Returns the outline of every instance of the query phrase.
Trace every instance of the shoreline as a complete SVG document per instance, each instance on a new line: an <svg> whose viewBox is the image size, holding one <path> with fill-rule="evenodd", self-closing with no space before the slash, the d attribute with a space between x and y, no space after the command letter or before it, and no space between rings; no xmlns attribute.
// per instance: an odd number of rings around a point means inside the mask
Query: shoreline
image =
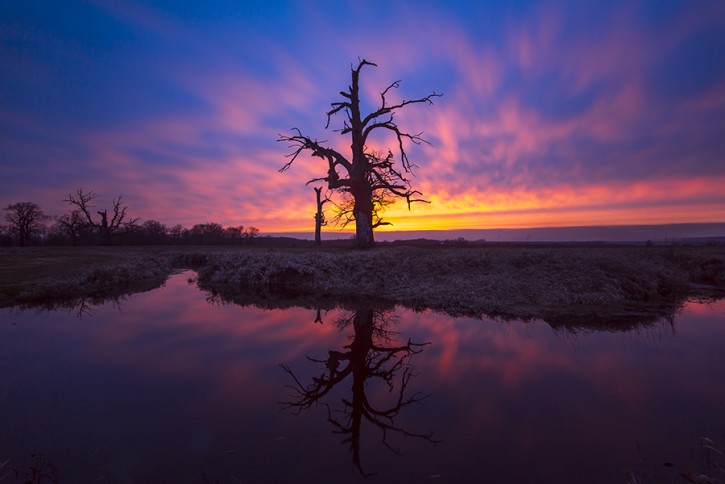
<svg viewBox="0 0 725 484"><path fill-rule="evenodd" d="M555 326L605 325L624 328L640 322L671 316L688 298L725 298L725 247L510 247L428 248L399 246L374 248L370 250L200 247L87 247L52 249L40 248L0 250L0 270L5 280L0 287L0 307L53 309L72 306L80 301L96 304L160 287L169 275L180 270L194 270L197 274L197 285L216 301L265 307L320 307L372 305L402 306L415 310L432 310L453 315L504 319L542 319Z"/></svg>

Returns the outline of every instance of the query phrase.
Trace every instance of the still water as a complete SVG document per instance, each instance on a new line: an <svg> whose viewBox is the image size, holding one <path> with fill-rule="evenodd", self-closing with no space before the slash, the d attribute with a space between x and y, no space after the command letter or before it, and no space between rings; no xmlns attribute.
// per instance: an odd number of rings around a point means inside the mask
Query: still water
<svg viewBox="0 0 725 484"><path fill-rule="evenodd" d="M555 330L543 322L510 322L457 318L429 312L382 311L361 307L355 311L275 310L214 304L188 280L192 272L173 276L164 287L82 312L0 311L0 482L18 482L45 473L45 482L684 482L681 473L722 478L725 424L725 301L712 304L688 303L675 318L625 331Z"/></svg>

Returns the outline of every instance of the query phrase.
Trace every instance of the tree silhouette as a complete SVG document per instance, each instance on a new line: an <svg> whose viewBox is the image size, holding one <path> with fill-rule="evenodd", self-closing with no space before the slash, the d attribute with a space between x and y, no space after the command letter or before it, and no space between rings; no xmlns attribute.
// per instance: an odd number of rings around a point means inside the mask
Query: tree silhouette
<svg viewBox="0 0 725 484"><path fill-rule="evenodd" d="M70 238L72 245L77 245L79 240L81 237L84 230L87 226L83 216L79 210L72 210L71 212L56 218L56 223L66 235Z"/></svg>
<svg viewBox="0 0 725 484"><path fill-rule="evenodd" d="M196 245L205 245L220 244L224 242L225 231L221 224L214 222L209 223L195 224L189 231L189 235Z"/></svg>
<svg viewBox="0 0 725 484"><path fill-rule="evenodd" d="M126 220L126 216L127 206L122 206L122 197L120 194L113 202L113 216L109 221L107 210L99 211L96 212L101 218L100 222L94 221L90 211L94 206L90 203L99 196L92 191L85 193L82 188L77 190L76 195L70 194L64 201L76 207L76 210L80 211L85 220L85 224L97 229L101 239L101 243L105 245L110 245L113 237L120 232L121 228L125 228L135 223L139 219L137 218Z"/></svg>
<svg viewBox="0 0 725 484"><path fill-rule="evenodd" d="M16 203L7 205L3 210L7 211L6 218L10 225L10 232L15 235L20 246L24 246L31 242L32 236L41 230L45 227L45 222L51 218L43 212L39 205L33 202L18 202Z"/></svg>
<svg viewBox="0 0 725 484"><path fill-rule="evenodd" d="M291 159L279 170L285 172L303 151L327 161L327 176L310 180L306 183L325 181L329 189L349 194L353 201L352 216L356 223L356 247L367 248L373 245L373 212L375 195L385 190L390 196L406 199L409 209L411 203L422 200L416 197L422 194L411 187L409 177L412 167L405 149L405 142L417 144L428 143L421 137L422 133L414 134L402 130L394 120L395 113L408 105L420 103L433 104L432 98L443 96L435 92L422 98L391 103L388 98L391 89L398 88L401 81L395 81L380 93L380 107L366 115L361 114L359 78L363 66L377 66L372 62L362 59L356 68L351 68L351 84L346 91L339 92L344 100L331 103L331 108L327 113L326 130L329 126L332 116L342 111L347 115L338 133L351 136L351 153L347 156L325 145L327 141L319 141L305 135L296 127L291 135L280 135L278 141L288 142L293 151L287 156ZM396 156L390 148L385 156L381 156L369 150L368 143L372 134L386 131L393 133L397 141Z"/></svg>
<svg viewBox="0 0 725 484"><path fill-rule="evenodd" d="M394 419L404 407L419 402L426 397L418 393L406 397L406 393L412 374L410 360L412 356L421 352L422 347L430 343L417 344L408 340L405 345L389 346L391 335L388 329L389 321L388 313L367 308L360 308L337 322L341 330L352 324L354 331L353 341L344 347L344 351L330 350L326 359L321 360L308 357L310 361L322 364L324 371L319 377L313 377L311 383L303 384L286 364L279 365L294 379L290 401L281 402L285 408L292 408L298 413L317 404L324 404L328 411L328 420L334 427L333 432L347 436L341 443L349 443L354 464L364 477L372 475L363 469L360 452L360 439L363 422L367 422L381 431L383 445L398 455L399 451L387 441L391 433L424 439L437 444L431 434L414 433L396 425ZM334 418L329 405L322 400L339 384L345 381L351 377L351 398L342 398L343 418ZM393 401L386 407L376 405L367 397L366 390L376 380L383 380L393 396ZM318 311L316 322L321 321Z"/></svg>
<svg viewBox="0 0 725 484"><path fill-rule="evenodd" d="M243 238L246 239L254 239L258 237L259 237L260 231L259 229L253 226L250 226L243 230Z"/></svg>
<svg viewBox="0 0 725 484"><path fill-rule="evenodd" d="M329 198L326 197L322 200L321 195L322 187L314 187L316 194L316 201L315 226L315 245L321 245L321 227L327 225L323 209L325 203L330 202Z"/></svg>

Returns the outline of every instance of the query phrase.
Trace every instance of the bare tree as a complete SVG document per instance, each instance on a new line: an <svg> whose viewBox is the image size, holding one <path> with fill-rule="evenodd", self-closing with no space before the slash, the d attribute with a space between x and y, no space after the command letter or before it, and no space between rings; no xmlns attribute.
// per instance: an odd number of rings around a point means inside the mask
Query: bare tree
<svg viewBox="0 0 725 484"><path fill-rule="evenodd" d="M142 244L162 244L167 241L168 233L168 229L166 225L156 220L146 220L140 227Z"/></svg>
<svg viewBox="0 0 725 484"><path fill-rule="evenodd" d="M0 224L0 246L7 246L12 244L12 235L10 231L10 227L6 225Z"/></svg>
<svg viewBox="0 0 725 484"><path fill-rule="evenodd" d="M238 244L241 242L244 231L244 225L240 225L238 226L230 226L224 229L224 235L226 243Z"/></svg>
<svg viewBox="0 0 725 484"><path fill-rule="evenodd" d="M223 227L220 223L213 222L196 224L189 230L189 234L192 238L193 242L198 245L218 245L223 243L225 232Z"/></svg>
<svg viewBox="0 0 725 484"><path fill-rule="evenodd" d="M77 245L84 228L88 226L84 223L84 219L79 210L72 210L71 212L56 218L57 223L67 235L70 239L73 246Z"/></svg>
<svg viewBox="0 0 725 484"><path fill-rule="evenodd" d="M406 199L409 209L411 203L422 200L416 197L422 194L411 187L409 177L412 167L405 149L405 142L411 142L415 144L428 143L421 137L422 133L412 134L400 129L394 119L395 112L409 105L420 103L433 104L433 98L443 96L435 92L422 98L391 103L388 98L391 89L398 88L401 81L395 81L380 93L380 107L366 115L361 114L359 87L360 73L364 66L377 66L372 62L362 59L356 68L351 68L351 84L347 90L339 93L345 100L331 103L331 108L327 113L327 130L332 116L343 111L347 116L338 132L343 135L351 135L351 154L345 155L326 145L326 141L319 141L305 135L297 128L293 128L293 135L279 135L278 141L288 142L292 151L288 156L290 160L279 170L285 172L302 152L306 152L327 162L327 176L313 179L307 182L326 181L329 189L349 194L353 201L352 216L356 223L356 247L367 248L373 246L373 201L377 192L386 191L392 196ZM382 157L370 152L367 145L371 135L380 131L392 132L397 140L397 160L392 150L388 150L387 155Z"/></svg>
<svg viewBox="0 0 725 484"><path fill-rule="evenodd" d="M336 433L345 435L343 442L350 444L353 462L363 476L372 475L363 469L360 452L360 441L363 423L366 422L381 431L383 444L394 453L400 452L390 444L389 438L391 434L425 439L433 443L438 443L431 434L413 433L395 424L395 419L402 409L412 404L420 403L425 396L418 393L406 395L412 374L409 363L412 356L421 352L422 347L430 343L418 344L408 340L406 344L392 345L391 332L387 329L390 317L387 312L362 307L337 321L341 330L352 324L354 331L352 342L344 347L344 351L330 350L326 359L320 360L307 357L311 361L321 364L324 369L320 376L312 378L311 384L303 384L288 365L280 365L293 379L291 401L281 402L284 407L292 409L297 413L321 403L328 407L328 420ZM334 417L329 404L323 402L324 398L339 384L349 379L351 384L351 398L342 398L343 418ZM374 404L365 393L377 380L385 383L393 397L388 405ZM315 322L322 322L319 309Z"/></svg>
<svg viewBox="0 0 725 484"><path fill-rule="evenodd" d="M18 202L13 204L9 204L4 210L8 212L5 219L10 223L9 228L11 233L18 241L19 245L24 246L30 243L32 237L44 228L46 221L50 219L42 210L39 205L33 202Z"/></svg>
<svg viewBox="0 0 725 484"><path fill-rule="evenodd" d="M92 191L84 193L82 188L77 190L76 195L71 194L64 201L76 207L80 212L87 226L95 227L98 231L101 239L101 243L105 245L110 245L112 241L112 237L119 233L122 229L134 224L139 218L126 219L127 206L122 206L122 197L120 194L113 202L113 216L109 221L107 210L95 211L101 217L100 222L96 222L91 215L91 209L95 207L90 203L99 196Z"/></svg>
<svg viewBox="0 0 725 484"><path fill-rule="evenodd" d="M253 226L250 226L243 230L243 238L246 239L254 239L258 237L259 237L260 231L259 229Z"/></svg>
<svg viewBox="0 0 725 484"><path fill-rule="evenodd" d="M181 240L183 234L185 229L184 228L181 224L176 224L169 229L169 235L173 241L178 242Z"/></svg>
<svg viewBox="0 0 725 484"><path fill-rule="evenodd" d="M316 194L316 202L315 227L315 245L321 245L321 227L327 225L323 209L325 203L331 201L326 196L324 200L321 197L322 187L314 187Z"/></svg>

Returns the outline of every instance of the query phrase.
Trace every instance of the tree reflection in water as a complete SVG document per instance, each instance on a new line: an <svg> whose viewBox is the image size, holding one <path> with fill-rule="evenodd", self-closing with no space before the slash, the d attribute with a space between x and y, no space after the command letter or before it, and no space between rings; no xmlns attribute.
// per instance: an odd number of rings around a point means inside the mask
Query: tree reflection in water
<svg viewBox="0 0 725 484"><path fill-rule="evenodd" d="M310 383L305 384L300 381L290 367L285 364L280 365L293 379L295 384L289 386L292 390L289 401L279 402L286 408L293 409L296 414L317 404L326 405L329 421L334 427L333 432L348 436L341 442L350 444L353 463L364 477L372 476L362 468L360 452L360 441L362 425L365 420L381 431L383 444L397 455L400 451L391 445L388 438L391 433L423 439L435 444L439 442L432 437L432 432L427 434L411 432L395 424L394 420L403 408L412 404L419 404L427 396L417 392L407 397L408 386L413 375L410 363L412 356L421 352L423 347L431 343L414 343L409 339L405 345L394 346L394 333L389 329L393 312L389 310L378 310L370 308L358 308L336 320L341 331L352 325L354 331L352 342L344 347L344 351L330 350L326 359L307 358L311 361L322 364L324 369L320 376L312 378ZM344 381L352 377L351 398L342 398L342 417L334 416L330 405L322 400L338 385ZM395 396L387 406L372 403L366 393L366 385L378 379L386 383L390 394ZM318 311L316 322L321 321Z"/></svg>

